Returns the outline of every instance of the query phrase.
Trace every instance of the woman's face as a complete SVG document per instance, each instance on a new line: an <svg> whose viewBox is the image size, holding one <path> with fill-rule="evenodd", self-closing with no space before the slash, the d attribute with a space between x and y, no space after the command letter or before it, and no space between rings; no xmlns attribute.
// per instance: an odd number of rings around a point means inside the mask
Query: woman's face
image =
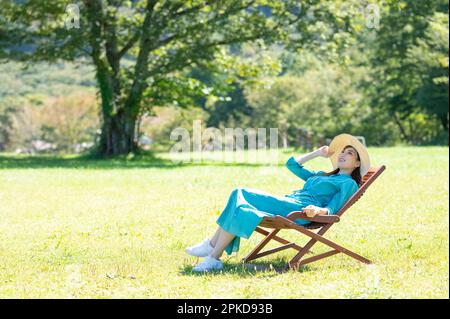
<svg viewBox="0 0 450 319"><path fill-rule="evenodd" d="M358 159L357 151L352 147L347 147L339 154L338 158L337 167L343 169L353 169L360 166L360 162Z"/></svg>

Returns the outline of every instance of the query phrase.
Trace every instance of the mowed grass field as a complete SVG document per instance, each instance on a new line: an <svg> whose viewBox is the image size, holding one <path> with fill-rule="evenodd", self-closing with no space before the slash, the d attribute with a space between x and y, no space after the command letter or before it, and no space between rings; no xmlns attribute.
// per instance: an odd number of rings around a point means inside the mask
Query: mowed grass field
<svg viewBox="0 0 450 319"><path fill-rule="evenodd" d="M98 160L73 156L63 157L0 155L0 298L449 298L449 147L399 147L369 148L373 166L386 165L387 169L362 197L327 234L329 238L371 259L375 263L368 266L341 254L336 255L293 271L280 274L269 268L287 262L296 251L286 251L257 260L253 264L267 266L268 270L253 270L243 267L241 260L262 238L256 231L249 240L241 239L241 249L237 255L223 255L224 270L208 274L194 274L191 269L200 259L186 255L183 249L213 234L216 229L216 220L234 187L257 188L278 195L284 195L302 187L304 182L291 173L284 165L290 155L300 155L292 149L280 150L278 167L262 164L226 163L213 153L205 162L174 164L167 153L151 157L140 157L117 160ZM306 168L331 170L329 159L319 158L305 164ZM282 230L281 236L304 243L307 239L298 234ZM322 252L328 249L317 244L313 252Z"/></svg>

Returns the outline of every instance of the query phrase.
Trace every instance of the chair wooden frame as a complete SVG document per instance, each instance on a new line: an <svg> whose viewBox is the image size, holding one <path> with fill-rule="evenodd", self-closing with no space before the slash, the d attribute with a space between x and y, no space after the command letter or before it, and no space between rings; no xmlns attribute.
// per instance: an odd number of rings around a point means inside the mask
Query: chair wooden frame
<svg viewBox="0 0 450 319"><path fill-rule="evenodd" d="M363 176L359 189L341 208L335 215L323 215L310 218L303 211L294 211L284 217L278 215L274 217L264 217L261 222L255 230L259 233L265 236L261 242L243 259L243 263L291 248L299 251L289 262L286 269L293 269L297 270L301 266L328 257L341 253L345 254L355 259L367 264L373 263L370 260L328 239L323 236L335 223L339 222L344 212L350 208L354 203L358 201L367 189L380 174L386 169L385 164L377 168L371 167L366 175ZM283 229L293 229L311 238L304 247L302 247L294 243L282 238L277 235ZM309 250L318 242L322 243L332 248L332 250L307 258L302 258L308 253L313 253ZM284 245L262 252L260 251L272 240L274 240ZM299 218L311 221L309 225L301 226L293 222ZM312 229L318 229L317 233L312 231ZM273 229L270 231L262 228L266 228Z"/></svg>

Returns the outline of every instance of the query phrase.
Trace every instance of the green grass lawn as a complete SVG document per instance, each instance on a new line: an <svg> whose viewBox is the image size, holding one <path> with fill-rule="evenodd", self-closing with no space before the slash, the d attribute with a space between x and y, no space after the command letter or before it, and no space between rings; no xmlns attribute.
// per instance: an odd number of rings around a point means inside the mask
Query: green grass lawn
<svg viewBox="0 0 450 319"><path fill-rule="evenodd" d="M216 230L216 219L224 207L231 191L237 186L258 188L281 196L303 187L303 182L285 168L284 163L294 150L279 151L279 166L239 163L234 165L220 161L219 157L211 155L207 162L175 165L168 154L119 160L98 160L74 156L60 157L22 157L4 154L0 156L0 298L349 298L449 298L449 147L409 147L377 148L369 147L373 166L385 164L387 169L365 194L328 233L329 238L373 260L374 264L367 266L341 254L314 263L295 271L280 274L273 270L257 271L244 268L240 261L262 238L256 231L249 240L241 240L241 250L234 256L223 255L225 270L203 275L192 273L192 267L200 260L184 253L185 247L197 243ZM293 249L254 261L258 265L280 265L294 255ZM319 158L306 164L307 168L329 170L332 166L326 158ZM307 240L293 232L283 231L279 235L303 243ZM325 251L325 247L317 245L314 252Z"/></svg>

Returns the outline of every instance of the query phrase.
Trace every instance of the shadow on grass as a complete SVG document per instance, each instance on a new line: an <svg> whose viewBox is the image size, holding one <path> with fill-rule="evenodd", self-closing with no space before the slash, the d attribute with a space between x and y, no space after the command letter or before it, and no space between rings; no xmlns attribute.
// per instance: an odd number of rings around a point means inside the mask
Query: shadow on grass
<svg viewBox="0 0 450 319"><path fill-rule="evenodd" d="M110 157L101 157L93 155L72 155L68 156L54 155L18 155L0 154L0 169L19 169L24 168L29 169L52 168L70 168L93 169L115 169L138 168L156 168L167 169L196 166L228 166L233 167L237 166L250 167L260 167L269 166L269 164L259 163L232 163L208 161L196 162L174 162L169 159L159 157L155 154L149 152L141 155ZM277 163L280 166L285 163Z"/></svg>
<svg viewBox="0 0 450 319"><path fill-rule="evenodd" d="M250 263L232 263L224 262L222 270L215 270L208 272L196 272L192 270L194 266L192 265L184 265L180 269L180 274L193 276L218 275L228 274L229 275L235 275L241 277L251 277L263 275L263 277L274 277L289 272L298 272L300 273L312 270L308 265L302 266L297 270L292 270L287 266L288 260L279 257L275 259L267 261L253 261Z"/></svg>
<svg viewBox="0 0 450 319"><path fill-rule="evenodd" d="M173 163L172 161L159 158L154 155L136 156L132 158L127 156L110 158L93 156L94 155L78 155L68 156L46 155L0 155L0 169L6 169L29 168L33 169L48 168L73 168L94 169L139 168L154 167L169 168L182 166L179 164Z"/></svg>

